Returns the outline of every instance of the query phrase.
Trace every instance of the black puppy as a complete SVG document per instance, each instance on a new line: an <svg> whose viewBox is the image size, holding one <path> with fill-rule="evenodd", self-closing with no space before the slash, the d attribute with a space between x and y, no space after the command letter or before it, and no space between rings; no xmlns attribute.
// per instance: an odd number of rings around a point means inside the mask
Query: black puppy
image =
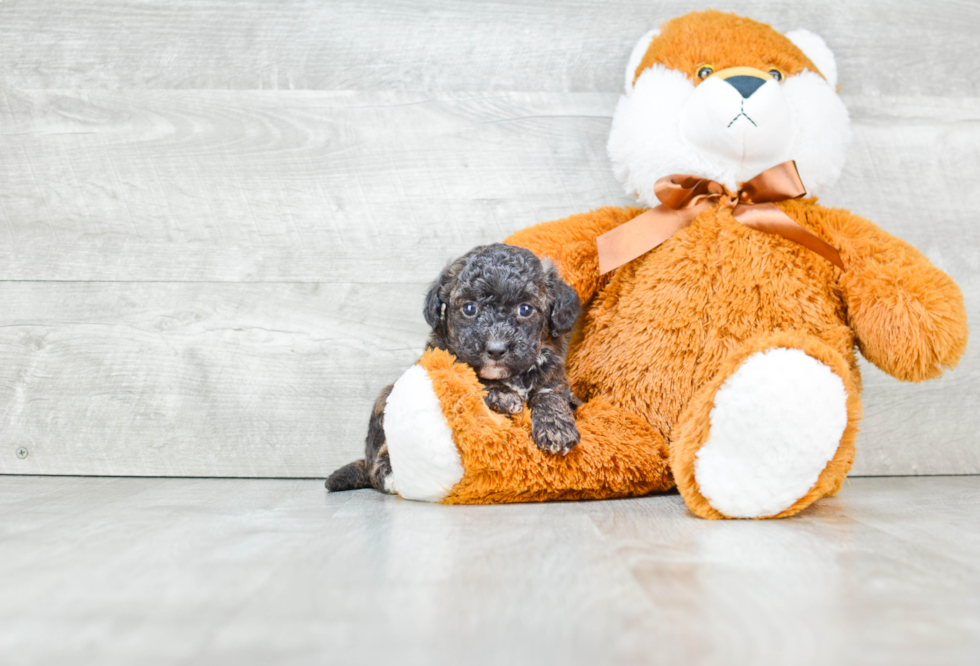
<svg viewBox="0 0 980 666"><path fill-rule="evenodd" d="M487 392L486 404L499 413L519 414L525 403L531 408L532 438L541 450L564 455L581 440L574 419L574 410L580 403L569 388L565 368L568 334L581 312L577 293L561 279L553 265L541 262L530 250L502 244L477 247L448 266L430 288L425 300L424 316L432 331L426 347L446 350L474 368ZM325 485L332 492L372 486L384 492L392 492L390 463L384 431L384 407L393 386L387 386L375 402L367 436L365 460L357 460L332 473Z"/></svg>

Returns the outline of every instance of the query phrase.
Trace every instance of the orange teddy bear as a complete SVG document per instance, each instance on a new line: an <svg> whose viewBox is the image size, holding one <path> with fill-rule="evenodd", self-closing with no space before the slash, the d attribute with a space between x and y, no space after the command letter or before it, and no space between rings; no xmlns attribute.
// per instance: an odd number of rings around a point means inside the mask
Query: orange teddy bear
<svg viewBox="0 0 980 666"><path fill-rule="evenodd" d="M630 57L624 94L612 122L608 154L627 191L652 208L606 208L522 230L505 241L550 258L581 297L583 312L569 350L568 369L573 391L586 402L576 415L583 441L563 458L540 452L530 439L528 413L510 419L487 410L474 372L442 352L429 352L396 383L385 409L385 426L396 492L407 498L452 503L482 503L620 497L677 487L691 511L704 518L787 517L839 489L852 463L861 405L855 346L875 365L898 379L917 382L935 377L956 364L965 349L968 331L962 294L954 282L914 248L846 210L823 208L813 198L837 182L850 136L848 113L836 92L836 63L822 39L804 30L781 35L767 24L709 10L672 19L642 38Z"/></svg>

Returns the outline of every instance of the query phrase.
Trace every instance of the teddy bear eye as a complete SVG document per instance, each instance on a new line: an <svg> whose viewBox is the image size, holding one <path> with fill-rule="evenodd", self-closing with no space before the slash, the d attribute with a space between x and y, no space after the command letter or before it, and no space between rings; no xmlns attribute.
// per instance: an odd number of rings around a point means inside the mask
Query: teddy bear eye
<svg viewBox="0 0 980 666"><path fill-rule="evenodd" d="M784 77L783 73L779 69L775 68L771 68L768 73L774 80L778 82L782 80Z"/></svg>
<svg viewBox="0 0 980 666"><path fill-rule="evenodd" d="M467 302L461 307L461 311L464 316L469 317L473 317L478 313L478 308L476 304L471 302Z"/></svg>
<svg viewBox="0 0 980 666"><path fill-rule="evenodd" d="M701 65L697 70L697 77L702 80L708 77L715 72L714 71L713 67L709 65Z"/></svg>
<svg viewBox="0 0 980 666"><path fill-rule="evenodd" d="M521 304L518 309L518 315L523 318L530 317L534 312L534 307L528 304Z"/></svg>

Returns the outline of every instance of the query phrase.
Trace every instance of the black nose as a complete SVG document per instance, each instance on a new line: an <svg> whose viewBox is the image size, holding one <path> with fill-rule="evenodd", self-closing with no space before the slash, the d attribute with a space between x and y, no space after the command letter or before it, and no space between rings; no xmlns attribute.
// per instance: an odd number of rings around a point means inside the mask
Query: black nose
<svg viewBox="0 0 980 666"><path fill-rule="evenodd" d="M736 75L724 80L731 85L740 93L743 98L748 98L767 81L759 77L744 75Z"/></svg>
<svg viewBox="0 0 980 666"><path fill-rule="evenodd" d="M500 342L492 342L487 344L486 348L486 352L489 357L494 360L499 360L504 357L508 350L508 346L504 343Z"/></svg>

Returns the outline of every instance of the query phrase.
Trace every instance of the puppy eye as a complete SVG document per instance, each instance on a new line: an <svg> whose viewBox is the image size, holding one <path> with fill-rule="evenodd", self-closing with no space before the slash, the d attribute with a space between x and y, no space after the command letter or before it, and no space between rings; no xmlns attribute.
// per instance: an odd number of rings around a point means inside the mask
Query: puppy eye
<svg viewBox="0 0 980 666"><path fill-rule="evenodd" d="M528 304L521 304L518 309L518 315L523 318L530 317L535 311L534 307Z"/></svg>
<svg viewBox="0 0 980 666"><path fill-rule="evenodd" d="M780 82L784 77L783 73L779 69L775 68L771 68L768 73L775 81Z"/></svg>
<svg viewBox="0 0 980 666"><path fill-rule="evenodd" d="M709 65L702 65L696 70L696 74L699 79L703 80L710 76L714 71L713 67Z"/></svg>
<svg viewBox="0 0 980 666"><path fill-rule="evenodd" d="M461 311L464 316L469 317L473 317L477 315L478 309L477 305L471 302L467 302L461 307Z"/></svg>

